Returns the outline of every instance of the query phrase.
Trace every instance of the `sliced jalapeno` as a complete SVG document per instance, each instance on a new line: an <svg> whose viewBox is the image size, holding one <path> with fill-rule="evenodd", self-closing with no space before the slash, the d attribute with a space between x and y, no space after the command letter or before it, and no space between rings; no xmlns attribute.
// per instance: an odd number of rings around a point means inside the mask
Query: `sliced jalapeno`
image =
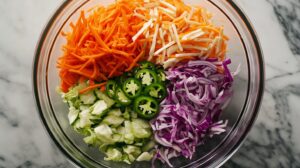
<svg viewBox="0 0 300 168"><path fill-rule="evenodd" d="M126 74L124 74L118 77L117 78L116 80L118 84L120 84L124 82L126 82L124 81L128 78Z"/></svg>
<svg viewBox="0 0 300 168"><path fill-rule="evenodd" d="M111 98L115 97L116 92L117 84L114 80L109 80L108 82L107 80L106 89L106 94Z"/></svg>
<svg viewBox="0 0 300 168"><path fill-rule="evenodd" d="M135 74L140 70L142 70L138 67L133 68L131 71L134 75Z"/></svg>
<svg viewBox="0 0 300 168"><path fill-rule="evenodd" d="M140 117L146 119L150 119L154 118L157 114L159 110L159 105L157 101L151 97L145 96L141 96L137 98L136 98L134 102L134 109Z"/></svg>
<svg viewBox="0 0 300 168"><path fill-rule="evenodd" d="M137 79L133 78L128 78L123 84L123 90L126 96L132 99L140 95L142 90L142 86L141 81L140 83Z"/></svg>
<svg viewBox="0 0 300 168"><path fill-rule="evenodd" d="M139 79L141 81L142 85L147 86L151 85L152 84L157 82L158 81L157 77L158 79L156 72L153 71L148 69L143 69L141 70L140 70L136 73L135 78Z"/></svg>
<svg viewBox="0 0 300 168"><path fill-rule="evenodd" d="M132 71L128 71L130 72L126 72L124 73L127 78L130 77L134 77L134 72Z"/></svg>
<svg viewBox="0 0 300 168"><path fill-rule="evenodd" d="M115 99L117 103L123 106L125 106L130 105L132 101L130 100L132 99L128 98L120 87L117 87L116 92Z"/></svg>
<svg viewBox="0 0 300 168"><path fill-rule="evenodd" d="M163 85L158 83L153 83L155 84L152 84L146 87L145 90L145 94L147 94L152 97L158 100L159 101L161 101L166 97L167 93L166 89Z"/></svg>
<svg viewBox="0 0 300 168"><path fill-rule="evenodd" d="M158 81L162 82L164 82L168 79L166 79L166 75L163 69L159 69L155 72L157 72L158 80Z"/></svg>
<svg viewBox="0 0 300 168"><path fill-rule="evenodd" d="M153 62L145 61L143 61L139 63L139 68L142 69L149 69L154 70L155 68L155 64L151 63Z"/></svg>

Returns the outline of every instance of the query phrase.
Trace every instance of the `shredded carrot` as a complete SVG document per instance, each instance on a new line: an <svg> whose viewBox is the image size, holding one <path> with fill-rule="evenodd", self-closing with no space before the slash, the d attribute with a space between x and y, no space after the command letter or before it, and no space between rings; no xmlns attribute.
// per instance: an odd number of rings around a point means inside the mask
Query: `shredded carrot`
<svg viewBox="0 0 300 168"><path fill-rule="evenodd" d="M91 86L95 85L95 84L94 80L89 80L89 85Z"/></svg>
<svg viewBox="0 0 300 168"><path fill-rule="evenodd" d="M118 68L124 64L124 60L122 63L117 65L118 66L114 66L116 67L110 72L109 77L110 78L115 74Z"/></svg>
<svg viewBox="0 0 300 168"><path fill-rule="evenodd" d="M94 89L98 88L102 88L101 87L106 85L106 82L102 82L104 83L91 85L79 91L80 94L82 94Z"/></svg>
<svg viewBox="0 0 300 168"><path fill-rule="evenodd" d="M127 71L133 70L132 69L136 64L140 58L144 56L144 51L142 51L135 59L131 64L126 70Z"/></svg>
<svg viewBox="0 0 300 168"><path fill-rule="evenodd" d="M100 90L103 92L104 92L106 88L104 87L106 86L102 86L101 88L100 86Z"/></svg>
<svg viewBox="0 0 300 168"><path fill-rule="evenodd" d="M143 25L145 21L134 16L134 10L140 7L144 4L144 0L119 0L114 3L106 7L102 6L93 7L93 9L88 10L86 14L83 10L81 13L76 23L70 23L71 31L64 31L60 33L67 41L63 48L64 54L57 60L57 68L59 68L61 81L61 87L64 92L67 92L69 88L84 80L104 82L110 78L115 77L136 66L138 61L147 59L142 49L144 44L139 42L133 42L132 37Z"/></svg>

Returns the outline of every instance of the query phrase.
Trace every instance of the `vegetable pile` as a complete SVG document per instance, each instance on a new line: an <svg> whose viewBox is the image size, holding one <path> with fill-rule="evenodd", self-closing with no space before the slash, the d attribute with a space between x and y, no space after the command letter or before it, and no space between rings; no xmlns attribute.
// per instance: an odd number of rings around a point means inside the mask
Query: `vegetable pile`
<svg viewBox="0 0 300 168"><path fill-rule="evenodd" d="M74 130L83 135L86 144L97 147L102 152L106 154L105 160L130 163L137 161L149 161L158 159L172 167L170 159L181 156L191 159L196 150L197 146L204 143L204 138L220 134L226 131L227 121L220 120L220 115L231 99L233 92L231 88L234 79L228 67L232 60L226 58L228 37L224 33L223 27L217 27L211 21L212 15L202 7L186 5L182 0L118 0L108 6L96 6L86 12L82 11L76 23L70 23L71 31L62 33L67 42L63 47L64 54L58 59L57 64L61 81L60 92L64 101L69 107L68 119Z"/></svg>
<svg viewBox="0 0 300 168"><path fill-rule="evenodd" d="M203 139L208 135L220 134L226 131L225 128L227 124L222 121L219 121L220 114L229 102L232 95L231 87L233 80L232 76L228 70L227 66L230 62L230 60L226 60L223 62L219 62L211 59L206 61L202 60L190 61L189 62L170 69L167 72L167 79L171 81L168 87L168 96L161 104L161 110L158 117L151 121L151 125L155 135L154 134L155 139L159 144L158 151L156 157L171 166L172 166L168 159L178 156L183 156L191 159L195 151L197 146L203 143ZM226 71L223 73L217 72L220 66Z"/></svg>
<svg viewBox="0 0 300 168"><path fill-rule="evenodd" d="M104 159L110 161L115 161L119 162L122 161L130 164L134 161L148 161L152 159L154 152L153 148L155 144L152 138L152 131L148 122L138 117L136 113L130 107L122 108L118 107L118 104L104 93L98 90L92 90L84 94L79 94L79 90L86 87L87 83L81 83L81 84L72 88L69 92L62 94L65 102L67 102L69 106L69 112L68 116L70 125L78 132L85 136L84 140L86 144L94 146L107 155Z"/></svg>
<svg viewBox="0 0 300 168"><path fill-rule="evenodd" d="M64 55L58 59L58 68L60 69L61 89L65 92L79 81L90 79L100 82L105 81L112 77L119 76L135 67L138 62L145 59L161 64L166 68L170 67L179 62L185 60L196 59L199 57L217 58L223 61L227 48L226 42L229 38L224 35L222 27L217 27L212 24L210 20L211 16L206 10L200 7L186 5L180 0L151 0L147 1L141 0L119 0L107 7L100 6L94 9L87 18L84 12L82 12L76 24L71 23L72 32L62 32L68 43L63 47Z"/></svg>
<svg viewBox="0 0 300 168"><path fill-rule="evenodd" d="M143 27L131 38L138 43L146 44L145 50L148 55L147 59L163 65L166 68L170 67L179 62L185 60L197 59L199 57L217 58L223 61L227 48L226 41L229 39L224 35L222 27L217 27L211 23L211 15L205 9L200 7L187 5L182 0L149 0L148 2L144 1L142 7L139 7L134 10L134 15L144 21Z"/></svg>
<svg viewBox="0 0 300 168"><path fill-rule="evenodd" d="M66 37L67 44L63 46L64 55L59 58L57 66L61 69L59 73L61 80L61 89L65 92L80 81L91 79L99 82L108 80L109 78L121 75L126 71L130 71L145 54L142 44L133 42L131 38L140 28L142 26L143 20L134 16L134 11L137 7L142 5L142 2L126 0L114 3L107 7L101 6L91 11L89 17L86 17L83 10L76 24L71 23L70 27L72 28L72 32L65 32L61 33Z"/></svg>

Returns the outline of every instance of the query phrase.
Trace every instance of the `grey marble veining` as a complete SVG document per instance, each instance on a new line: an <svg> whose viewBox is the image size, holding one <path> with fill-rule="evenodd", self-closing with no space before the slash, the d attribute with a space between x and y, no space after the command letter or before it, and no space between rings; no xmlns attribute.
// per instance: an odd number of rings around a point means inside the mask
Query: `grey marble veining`
<svg viewBox="0 0 300 168"><path fill-rule="evenodd" d="M300 59L300 0L236 0L241 7L249 17L253 24L260 39L266 62L266 91L258 118L246 141L240 149L223 167L234 168L274 168L281 167L293 168L300 167ZM46 1L36 0L1 0L0 5L0 127L0 168L12 167L55 168L72 167L58 150L50 141L48 136L39 119L32 96L31 79L31 67L36 42L43 27L61 0L50 0Z"/></svg>
<svg viewBox="0 0 300 168"><path fill-rule="evenodd" d="M300 114L300 64L299 60L300 48L300 0L267 0L265 6L265 11L259 11L257 16L250 15L248 16L258 17L269 12L269 20L265 20L265 24L258 25L256 28L260 37L264 38L264 30L274 28L275 22L280 27L280 31L272 35L272 40L276 39L276 35L281 34L284 36L279 39L287 42L287 46L291 52L277 54L269 54L265 46L263 45L265 41L262 40L262 46L265 52L266 70L267 75L265 95L260 113L256 123L249 136L241 148L230 161L226 163L224 167L243 167L247 168L256 167L293 167L300 167L300 126L299 122ZM288 64L295 67L291 68L276 66L277 62L272 57L282 57ZM274 42L270 44L275 48L283 49L284 44ZM250 1L242 5L249 5ZM288 63L291 58L293 63Z"/></svg>
<svg viewBox="0 0 300 168"><path fill-rule="evenodd" d="M269 3L273 6L274 12L275 13L278 20L283 29L283 31L287 39L290 46L291 51L295 54L300 55L300 1L298 0L284 0L286 1L280 0L268 0Z"/></svg>

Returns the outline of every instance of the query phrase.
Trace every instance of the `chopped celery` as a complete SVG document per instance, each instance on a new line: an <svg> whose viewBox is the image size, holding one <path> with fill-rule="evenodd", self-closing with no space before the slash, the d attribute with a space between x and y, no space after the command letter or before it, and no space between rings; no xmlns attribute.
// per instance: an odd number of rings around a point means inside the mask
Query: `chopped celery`
<svg viewBox="0 0 300 168"><path fill-rule="evenodd" d="M134 138L135 138L132 132L131 122L130 121L126 121L124 122L125 126L125 131L124 140L126 144L133 144L134 142Z"/></svg>
<svg viewBox="0 0 300 168"><path fill-rule="evenodd" d="M78 111L75 107L71 106L70 108L69 106L69 110L68 117L70 125L71 125L75 122L79 115L79 109Z"/></svg>
<svg viewBox="0 0 300 168"><path fill-rule="evenodd" d="M115 102L115 101L107 96L107 95L99 90L96 90L95 93L100 100L104 100L107 105L108 109L109 108L116 103Z"/></svg>
<svg viewBox="0 0 300 168"><path fill-rule="evenodd" d="M143 150L145 152L150 150L154 148L155 144L156 143L152 140L149 141L149 142L145 144L142 148L142 152Z"/></svg>
<svg viewBox="0 0 300 168"><path fill-rule="evenodd" d="M84 141L86 144L96 146L98 143L99 145L99 141L96 135L96 134L91 131L90 130L91 134L91 135L84 138Z"/></svg>
<svg viewBox="0 0 300 168"><path fill-rule="evenodd" d="M113 141L112 137L113 133L111 129L108 125L104 124L101 124L94 129L94 130L97 137L101 142L108 144L112 144L113 142Z"/></svg>
<svg viewBox="0 0 300 168"><path fill-rule="evenodd" d="M83 103L84 104L88 105L93 104L96 100L96 95L95 97L94 92L90 91L92 92L88 92L84 94L82 94L80 95L80 99Z"/></svg>
<svg viewBox="0 0 300 168"><path fill-rule="evenodd" d="M72 88L66 93L62 95L64 100L66 101L70 101L78 98L79 94L79 90L80 90L86 87L87 85L86 83L82 83Z"/></svg>
<svg viewBox="0 0 300 168"><path fill-rule="evenodd" d="M140 161L149 161L153 158L153 154L148 152L144 152L135 160Z"/></svg>
<svg viewBox="0 0 300 168"><path fill-rule="evenodd" d="M85 110L79 113L79 118L77 128L85 128L91 126L92 122L90 120L90 116L91 116L89 112L89 110Z"/></svg>
<svg viewBox="0 0 300 168"><path fill-rule="evenodd" d="M108 107L107 103L103 100L99 100L91 107L92 111L91 113L100 117L104 115L105 115L105 111L106 109L107 111Z"/></svg>
<svg viewBox="0 0 300 168"><path fill-rule="evenodd" d="M107 157L104 158L104 160L111 161L122 161L122 154L118 149L110 147L106 152Z"/></svg>
<svg viewBox="0 0 300 168"><path fill-rule="evenodd" d="M117 109L113 109L108 112L108 115L114 116L121 117L122 113L120 109L118 107Z"/></svg>
<svg viewBox="0 0 300 168"><path fill-rule="evenodd" d="M132 129L133 135L137 138L149 138L151 136L152 132L150 128L150 124L145 121L141 119L133 119L132 122Z"/></svg>
<svg viewBox="0 0 300 168"><path fill-rule="evenodd" d="M130 154L136 157L140 155L141 153L141 149L139 147L132 145L128 145L124 147L123 146L123 151L129 155Z"/></svg>
<svg viewBox="0 0 300 168"><path fill-rule="evenodd" d="M117 127L123 123L124 122L124 118L116 116L110 115L109 115L105 117L102 122L113 127Z"/></svg>

